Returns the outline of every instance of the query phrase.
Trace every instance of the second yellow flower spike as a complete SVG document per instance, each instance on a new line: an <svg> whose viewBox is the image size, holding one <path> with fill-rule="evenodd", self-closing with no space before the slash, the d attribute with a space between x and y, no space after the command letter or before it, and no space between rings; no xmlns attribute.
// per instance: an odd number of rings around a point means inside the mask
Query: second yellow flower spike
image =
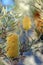
<svg viewBox="0 0 43 65"><path fill-rule="evenodd" d="M27 16L26 15L23 19L23 29L27 31L28 30L31 28L31 21L29 17Z"/></svg>

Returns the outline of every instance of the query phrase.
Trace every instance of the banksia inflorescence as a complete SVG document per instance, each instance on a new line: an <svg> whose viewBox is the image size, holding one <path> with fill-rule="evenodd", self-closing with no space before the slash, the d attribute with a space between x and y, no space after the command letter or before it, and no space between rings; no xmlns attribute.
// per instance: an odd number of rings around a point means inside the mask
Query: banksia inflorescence
<svg viewBox="0 0 43 65"><path fill-rule="evenodd" d="M27 16L26 15L23 19L23 29L25 30L29 30L31 27L31 21L29 17Z"/></svg>
<svg viewBox="0 0 43 65"><path fill-rule="evenodd" d="M7 48L6 52L7 56L13 58L17 58L19 55L19 44L18 35L16 34L10 34L7 38L7 43L6 50Z"/></svg>

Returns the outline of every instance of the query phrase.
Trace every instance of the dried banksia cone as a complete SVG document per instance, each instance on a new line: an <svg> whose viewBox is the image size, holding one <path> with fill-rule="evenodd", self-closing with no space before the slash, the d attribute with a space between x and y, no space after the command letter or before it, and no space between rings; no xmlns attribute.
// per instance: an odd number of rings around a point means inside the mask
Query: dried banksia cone
<svg viewBox="0 0 43 65"><path fill-rule="evenodd" d="M7 39L6 52L7 52L6 55L11 58L17 58L19 55L19 44L18 35L16 34L10 34L7 38Z"/></svg>
<svg viewBox="0 0 43 65"><path fill-rule="evenodd" d="M38 20L37 23L37 30L41 33L43 33L43 20Z"/></svg>
<svg viewBox="0 0 43 65"><path fill-rule="evenodd" d="M42 20L40 14L37 10L34 14L34 17L36 28L39 32L39 33L43 33L43 18Z"/></svg>
<svg viewBox="0 0 43 65"><path fill-rule="evenodd" d="M34 15L34 19L40 18L40 12L36 11L35 11Z"/></svg>
<svg viewBox="0 0 43 65"><path fill-rule="evenodd" d="M27 31L28 30L31 28L31 21L29 17L27 16L26 15L23 19L23 29Z"/></svg>

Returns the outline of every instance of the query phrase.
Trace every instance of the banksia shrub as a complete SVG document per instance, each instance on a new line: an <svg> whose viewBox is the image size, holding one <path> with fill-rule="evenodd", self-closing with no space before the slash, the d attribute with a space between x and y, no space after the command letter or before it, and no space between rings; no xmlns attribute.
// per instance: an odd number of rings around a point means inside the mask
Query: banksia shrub
<svg viewBox="0 0 43 65"><path fill-rule="evenodd" d="M16 34L11 34L7 37L7 41L6 50L6 55L9 57L13 58L17 58L19 55L19 44L18 35Z"/></svg>

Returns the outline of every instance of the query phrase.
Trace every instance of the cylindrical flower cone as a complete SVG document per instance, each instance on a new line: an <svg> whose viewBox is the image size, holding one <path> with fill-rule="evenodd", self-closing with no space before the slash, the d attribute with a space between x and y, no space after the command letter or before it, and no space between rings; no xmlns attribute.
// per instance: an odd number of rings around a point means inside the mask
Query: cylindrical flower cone
<svg viewBox="0 0 43 65"><path fill-rule="evenodd" d="M6 55L11 58L17 58L19 55L19 42L18 35L16 34L12 34L8 36L7 39L7 46L6 47L7 51Z"/></svg>
<svg viewBox="0 0 43 65"><path fill-rule="evenodd" d="M29 17L27 16L26 15L23 19L23 29L27 31L31 28L31 21Z"/></svg>

